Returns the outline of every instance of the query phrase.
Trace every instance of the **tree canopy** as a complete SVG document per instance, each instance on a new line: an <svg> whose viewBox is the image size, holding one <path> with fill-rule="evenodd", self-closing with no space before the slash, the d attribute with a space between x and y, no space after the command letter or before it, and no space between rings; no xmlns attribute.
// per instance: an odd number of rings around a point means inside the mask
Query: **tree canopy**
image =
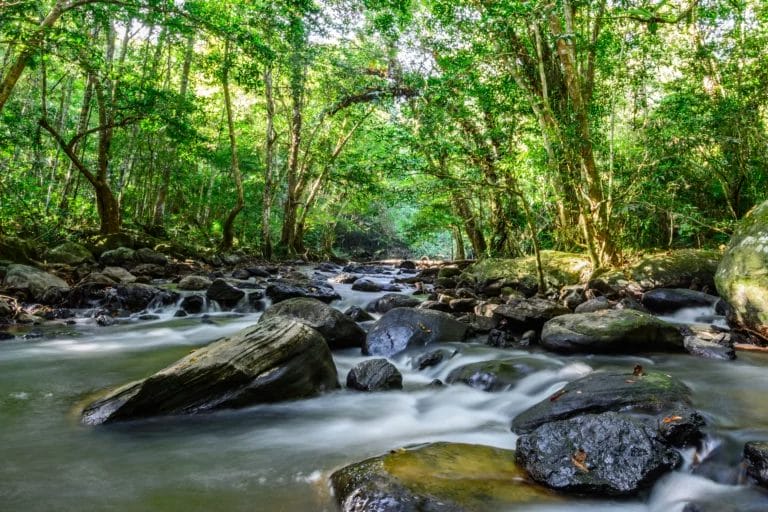
<svg viewBox="0 0 768 512"><path fill-rule="evenodd" d="M734 223L767 195L768 171L766 119L768 102L768 6L758 0L579 0L478 2L474 0L302 0L256 1L234 0L0 0L0 232L53 242L93 232L109 234L130 228L199 248L248 251L265 256L436 256L456 258L536 254L543 248L586 252L596 266L619 263L627 254L644 249L718 245L726 241Z"/></svg>

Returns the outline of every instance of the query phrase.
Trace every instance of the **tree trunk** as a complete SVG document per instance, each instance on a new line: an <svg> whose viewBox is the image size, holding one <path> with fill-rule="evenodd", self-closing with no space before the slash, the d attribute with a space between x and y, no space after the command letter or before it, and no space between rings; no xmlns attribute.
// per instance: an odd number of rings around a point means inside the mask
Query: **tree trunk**
<svg viewBox="0 0 768 512"><path fill-rule="evenodd" d="M461 261L466 259L466 254L464 248L464 243L460 227L456 225L451 225L455 249L454 254L454 260L458 260Z"/></svg>
<svg viewBox="0 0 768 512"><path fill-rule="evenodd" d="M263 76L265 90L266 108L265 160L264 188L262 194L261 234L262 236L262 254L265 259L270 260L273 255L272 241L270 225L272 205L274 195L273 184L274 147L277 139L276 133L274 128L275 102L273 94L272 69L268 64L265 69Z"/></svg>
<svg viewBox="0 0 768 512"><path fill-rule="evenodd" d="M229 58L229 41L227 40L225 44L225 58L222 81L225 103L231 155L231 170L235 183L237 194L236 204L229 213L226 218L223 227L223 232L222 241L220 247L223 250L228 250L232 248L234 236L234 223L239 213L244 207L244 194L241 171L240 173L233 113L229 83L229 69L230 65Z"/></svg>

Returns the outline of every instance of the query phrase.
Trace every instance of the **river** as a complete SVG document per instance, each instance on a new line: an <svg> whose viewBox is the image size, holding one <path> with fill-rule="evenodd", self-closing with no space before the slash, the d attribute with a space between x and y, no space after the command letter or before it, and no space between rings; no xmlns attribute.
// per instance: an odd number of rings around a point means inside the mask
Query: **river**
<svg viewBox="0 0 768 512"><path fill-rule="evenodd" d="M159 320L136 321L100 328L83 319L73 327L48 328L41 337L0 342L0 511L72 511L335 511L326 479L333 469L403 445L435 441L456 441L514 448L516 437L509 429L511 417L557 390L563 383L596 369L629 368L638 363L677 376L693 389L694 404L707 418L709 433L701 455L735 469L745 440L768 440L768 356L741 352L734 362L705 360L686 355L608 356L567 356L493 348L477 343L453 343L457 355L438 366L419 372L412 369L413 355L399 355L392 360L404 375L404 391L366 394L341 390L313 399L196 416L163 418L90 428L79 423L76 406L97 390L147 376L199 346L256 322L259 312L237 316L213 312L204 323L199 316L174 319L173 308L159 313ZM578 511L679 512L688 499L720 500L768 511L768 497L751 487L719 484L688 471L694 453L686 452L687 466L661 479L651 491L634 500L585 501L573 499L566 504L518 506L515 511ZM486 393L462 385L439 387L427 386L435 378L443 379L454 368L470 362L499 358L517 358L534 362L539 370L502 393ZM349 285L334 285L344 298L335 307L364 304L382 294L352 292ZM342 383L348 370L363 358L353 350L334 354Z"/></svg>

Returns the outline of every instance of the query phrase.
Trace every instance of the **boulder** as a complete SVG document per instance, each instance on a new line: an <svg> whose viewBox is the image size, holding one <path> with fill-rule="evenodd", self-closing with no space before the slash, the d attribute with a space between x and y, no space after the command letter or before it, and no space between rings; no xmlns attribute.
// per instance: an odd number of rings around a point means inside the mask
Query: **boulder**
<svg viewBox="0 0 768 512"><path fill-rule="evenodd" d="M245 296L245 292L231 285L224 280L219 278L214 280L206 292L206 296L210 299L215 301L225 308L232 308Z"/></svg>
<svg viewBox="0 0 768 512"><path fill-rule="evenodd" d="M137 280L136 276L127 270L121 267L109 266L102 269L104 270L99 273L117 283L121 283L126 284L135 282ZM94 282L93 280L90 281Z"/></svg>
<svg viewBox="0 0 768 512"><path fill-rule="evenodd" d="M100 255L100 263L105 266L109 266L128 267L135 263L135 251L127 247L120 247L115 249L106 251Z"/></svg>
<svg viewBox="0 0 768 512"><path fill-rule="evenodd" d="M517 415L512 421L512 431L519 433L529 432L541 425L554 421L570 418L581 414L631 410L644 413L655 414L690 405L690 391L686 385L664 373L653 371L646 372L641 368L633 372L595 372L571 382L549 397Z"/></svg>
<svg viewBox="0 0 768 512"><path fill-rule="evenodd" d="M21 264L8 265L3 283L4 287L24 292L30 301L41 302L45 294L49 289L54 288L64 290L69 290L69 286L63 279L39 269Z"/></svg>
<svg viewBox="0 0 768 512"><path fill-rule="evenodd" d="M329 284L322 282L302 282L294 280L279 280L269 285L266 290L266 295L275 303L290 299L299 297L312 298L327 303L340 299L340 295Z"/></svg>
<svg viewBox="0 0 768 512"><path fill-rule="evenodd" d="M612 309L616 304L604 296L600 296L589 300L580 304L574 308L574 313L590 313L605 310Z"/></svg>
<svg viewBox="0 0 768 512"><path fill-rule="evenodd" d="M420 371L429 367L433 367L438 365L445 359L447 354L449 358L451 353L443 350L433 350L419 356L413 362L413 367Z"/></svg>
<svg viewBox="0 0 768 512"><path fill-rule="evenodd" d="M181 310L188 314L198 314L202 312L206 309L206 299L201 295L194 294L186 296L182 299L179 306Z"/></svg>
<svg viewBox="0 0 768 512"><path fill-rule="evenodd" d="M768 270L768 206L768 201L764 201L741 220L718 267L715 280L719 294L730 306L729 322L737 328L756 335L768 342Z"/></svg>
<svg viewBox="0 0 768 512"><path fill-rule="evenodd" d="M180 280L178 284L178 289L183 290L197 291L202 290L207 290L211 286L212 282L210 279L204 276L196 275L187 275Z"/></svg>
<svg viewBox="0 0 768 512"><path fill-rule="evenodd" d="M768 442L764 441L752 441L745 444L743 454L747 475L754 479L760 485L764 487L768 487Z"/></svg>
<svg viewBox="0 0 768 512"><path fill-rule="evenodd" d="M284 318L276 318L270 321L257 324L195 351L170 366L143 380L127 384L106 394L86 406L82 414L83 423L92 425L164 415L191 414L229 408L239 408L258 403L268 403L310 397L338 387L336 369L326 342L318 332L300 323Z"/></svg>
<svg viewBox="0 0 768 512"><path fill-rule="evenodd" d="M644 291L656 288L689 288L693 287L714 289L714 277L722 255L717 251L694 249L684 249L648 255L630 267L627 273L630 280L636 282Z"/></svg>
<svg viewBox="0 0 768 512"><path fill-rule="evenodd" d="M366 310L372 312L385 313L395 308L412 308L417 306L421 303L419 300L410 296L396 293L389 293L373 301L366 305Z"/></svg>
<svg viewBox="0 0 768 512"><path fill-rule="evenodd" d="M665 288L659 288L644 293L641 300L643 305L652 313L661 314L673 312L684 308L699 307L710 307L714 308L715 304L720 300L718 297L702 292L688 289L677 288L673 289Z"/></svg>
<svg viewBox="0 0 768 512"><path fill-rule="evenodd" d="M545 424L527 434L520 436L517 441L516 458L534 480L559 491L601 496L622 496L636 494L639 490L649 487L664 473L677 467L682 461L680 454L665 445L654 430L645 423L633 417L612 412L591 414Z"/></svg>
<svg viewBox="0 0 768 512"><path fill-rule="evenodd" d="M385 359L382 358L363 361L352 368L347 375L346 384L347 388L368 392L383 391L394 389L402 389L402 375L394 365Z"/></svg>
<svg viewBox="0 0 768 512"><path fill-rule="evenodd" d="M359 348L363 346L366 335L364 330L352 319L341 312L316 299L308 298L293 298L273 305L264 312L259 322L266 321L274 317L286 317L304 324L318 331L326 340L331 349Z"/></svg>
<svg viewBox="0 0 768 512"><path fill-rule="evenodd" d="M356 280L352 284L352 290L367 292L381 292L381 291L398 292L402 290L399 286L391 284L380 283L368 278L363 277Z"/></svg>
<svg viewBox="0 0 768 512"><path fill-rule="evenodd" d="M592 313L578 313L559 316L547 322L542 331L540 344L547 349L564 353L626 353L658 351L673 351L680 352L684 350L683 336L677 327L644 313L630 309L600 311Z"/></svg>
<svg viewBox="0 0 768 512"><path fill-rule="evenodd" d="M538 289L537 279L536 260L534 256L512 259L500 259L490 258L482 260L469 267L462 276L465 280L474 281L479 289L485 289L491 284L496 284L496 296L501 289L507 287L524 292L528 296L533 295ZM541 252L542 264L545 275L545 281L549 287L558 289L564 286L577 284L585 280L591 272L591 265L589 259L583 255L546 250Z"/></svg>
<svg viewBox="0 0 768 512"><path fill-rule="evenodd" d="M542 366L539 364L512 359L504 360L483 361L462 366L451 371L446 378L446 382L450 384L462 383L479 390L493 392L509 389L523 377L532 373Z"/></svg>
<svg viewBox="0 0 768 512"><path fill-rule="evenodd" d="M14 263L33 264L37 261L40 249L34 242L16 237L0 235L0 260L6 260Z"/></svg>
<svg viewBox="0 0 768 512"><path fill-rule="evenodd" d="M133 312L137 312L154 307L164 306L175 304L178 299L178 294L157 288L146 284L134 283L130 283L116 286L116 295L109 297L114 299L107 302L105 305L114 309L122 309Z"/></svg>
<svg viewBox="0 0 768 512"><path fill-rule="evenodd" d="M151 263L141 263L132 267L132 273L139 276L145 276L148 278L162 278L167 275L167 271L165 266L163 266Z"/></svg>
<svg viewBox="0 0 768 512"><path fill-rule="evenodd" d="M384 314L372 327L367 335L363 350L364 355L381 355L387 357L400 352L411 346L422 346L431 343L449 341L462 341L466 336L468 329L468 325L456 320L451 316L442 312L409 308L395 308Z"/></svg>
<svg viewBox="0 0 768 512"><path fill-rule="evenodd" d="M499 329L521 333L530 330L541 330L545 323L553 318L571 313L569 309L556 302L545 299L535 297L526 299L512 299L506 304L499 305L493 310L492 315L499 323Z"/></svg>
<svg viewBox="0 0 768 512"><path fill-rule="evenodd" d="M134 256L135 261L139 263L150 264L161 266L165 266L168 262L168 258L163 254L153 250L145 247L136 250Z"/></svg>
<svg viewBox="0 0 768 512"><path fill-rule="evenodd" d="M86 247L74 242L66 242L49 250L45 255L45 259L51 263L60 263L74 266L90 262L96 262L93 255Z"/></svg>
<svg viewBox="0 0 768 512"><path fill-rule="evenodd" d="M555 495L541 486L533 483L516 463L513 451L488 446L452 443L433 443L416 447L392 450L387 454L350 465L333 473L330 478L336 500L343 512L438 512L464 512L486 510L514 510L516 505L528 503L540 503L557 500Z"/></svg>

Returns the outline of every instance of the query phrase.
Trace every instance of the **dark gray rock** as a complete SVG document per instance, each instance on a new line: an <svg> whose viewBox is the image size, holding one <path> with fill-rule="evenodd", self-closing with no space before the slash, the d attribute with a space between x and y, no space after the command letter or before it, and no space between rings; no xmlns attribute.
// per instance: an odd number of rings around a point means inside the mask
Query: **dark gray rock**
<svg viewBox="0 0 768 512"><path fill-rule="evenodd" d="M3 282L3 286L16 292L22 292L30 302L41 302L47 290L53 288L64 290L69 290L69 286L63 279L39 269L25 265L19 264L12 264L7 267Z"/></svg>
<svg viewBox="0 0 768 512"><path fill-rule="evenodd" d="M504 330L522 332L529 330L540 330L547 321L556 317L570 313L569 309L556 302L536 297L525 299L512 299L506 304L500 305L493 310L493 317L499 320L501 328Z"/></svg>
<svg viewBox="0 0 768 512"><path fill-rule="evenodd" d="M411 346L422 346L431 343L447 341L461 341L466 337L468 325L458 321L449 315L441 312L409 308L397 308L389 311L378 320L368 333L362 352L367 355L375 355L390 356L400 352Z"/></svg>
<svg viewBox="0 0 768 512"><path fill-rule="evenodd" d="M246 280L250 279L251 275L251 273L246 269L237 269L232 272L231 276L235 279L242 280Z"/></svg>
<svg viewBox="0 0 768 512"><path fill-rule="evenodd" d="M357 322L371 321L375 318L363 309L358 306L351 306L343 313L348 316L353 320Z"/></svg>
<svg viewBox="0 0 768 512"><path fill-rule="evenodd" d="M541 337L541 345L550 350L566 353L627 353L657 351L669 351L680 352L684 350L683 337L678 328L650 315L629 309L563 315L548 321L544 326Z"/></svg>
<svg viewBox="0 0 768 512"><path fill-rule="evenodd" d="M380 283L368 278L362 277L354 281L352 285L352 290L367 292L379 292L383 291L398 292L402 290L399 286L390 284Z"/></svg>
<svg viewBox="0 0 768 512"><path fill-rule="evenodd" d="M372 312L385 313L395 308L412 308L419 305L420 301L410 296L394 293L389 293L373 301L366 306L366 310Z"/></svg>
<svg viewBox="0 0 768 512"><path fill-rule="evenodd" d="M545 423L570 418L581 414L628 410L656 414L685 405L690 406L690 391L687 386L678 380L661 372L651 371L645 372L641 370L642 376L634 375L632 371L624 372L596 372L571 382L548 398L532 406L515 417L512 422L512 431L519 433L529 432Z"/></svg>
<svg viewBox="0 0 768 512"><path fill-rule="evenodd" d="M606 296L600 296L589 300L575 307L574 310L575 313L590 313L605 310L612 309L616 303L611 302Z"/></svg>
<svg viewBox="0 0 768 512"><path fill-rule="evenodd" d="M414 363L414 367L420 371L425 369L429 367L433 367L438 365L445 359L446 355L446 351L442 350L434 350L421 355L416 359Z"/></svg>
<svg viewBox="0 0 768 512"><path fill-rule="evenodd" d="M185 296L182 300L180 304L180 310L182 310L188 314L198 314L202 312L206 309L206 299L201 295L194 294L196 295L191 295Z"/></svg>
<svg viewBox="0 0 768 512"><path fill-rule="evenodd" d="M347 388L368 392L383 391L394 389L402 389L402 375L393 364L385 359L374 359L360 362L350 370L347 376L346 383Z"/></svg>
<svg viewBox="0 0 768 512"><path fill-rule="evenodd" d="M550 422L518 438L516 454L517 460L534 480L559 491L602 496L608 495L619 496L636 494L639 490L649 487L664 473L677 467L681 461L680 455L662 443L655 431L643 422L629 416L611 412L596 415L586 415L566 420Z"/></svg>
<svg viewBox="0 0 768 512"><path fill-rule="evenodd" d="M246 270L249 272L250 276L256 277L265 278L271 277L272 274L264 267L248 267Z"/></svg>
<svg viewBox="0 0 768 512"><path fill-rule="evenodd" d="M164 278L167 274L166 267L152 263L140 263L142 264L135 265L132 269L132 273L138 276L147 276L151 278Z"/></svg>
<svg viewBox="0 0 768 512"><path fill-rule="evenodd" d="M219 278L214 280L213 282L206 292L208 298L217 302L224 308L232 308L245 296L245 292L231 285L224 280Z"/></svg>
<svg viewBox="0 0 768 512"><path fill-rule="evenodd" d="M288 299L300 297L317 299L325 303L329 303L340 298L339 294L334 291L333 287L326 283L318 282L303 282L287 280L279 280L269 285L266 290L266 295L275 303L281 302Z"/></svg>
<svg viewBox="0 0 768 512"><path fill-rule="evenodd" d="M134 258L138 263L151 264L161 266L161 267L167 265L169 259L163 254L148 248L141 248L136 250L134 254Z"/></svg>
<svg viewBox="0 0 768 512"><path fill-rule="evenodd" d="M684 308L695 307L713 307L719 301L718 297L703 292L687 289L677 288L673 289L665 288L659 288L644 293L641 300L642 304L652 313L661 314L673 312Z"/></svg>
<svg viewBox="0 0 768 512"><path fill-rule="evenodd" d="M115 295L109 297L103 306L115 309L123 309L132 312L136 312L155 307L165 306L175 304L179 297L178 294L159 289L149 285L137 283L128 283L130 284L117 285L115 289Z"/></svg>
<svg viewBox="0 0 768 512"><path fill-rule="evenodd" d="M705 425L704 418L695 410L685 405L681 405L665 411L654 420L660 437L668 444L673 446L682 447L693 445L699 442L704 434L702 429Z"/></svg>
<svg viewBox="0 0 768 512"><path fill-rule="evenodd" d="M135 263L135 251L127 247L120 247L115 249L106 251L107 252L102 253L99 260L102 265L107 266L128 267Z"/></svg>
<svg viewBox="0 0 768 512"><path fill-rule="evenodd" d="M266 403L310 397L338 387L336 371L331 354L325 341L318 332L302 324L283 318L278 318L250 327L195 351L177 362L144 380L127 384L106 394L85 407L82 416L83 422L91 425L163 415L190 414L229 408L237 408L259 403Z"/></svg>
<svg viewBox="0 0 768 512"><path fill-rule="evenodd" d="M752 441L745 444L743 452L747 475L754 479L760 486L768 487L768 442L764 441Z"/></svg>
<svg viewBox="0 0 768 512"><path fill-rule="evenodd" d="M293 319L317 330L326 340L331 349L359 348L363 346L366 335L363 329L353 320L339 311L318 300L309 298L294 298L275 304L265 311L259 322L267 321L272 318L281 316Z"/></svg>

